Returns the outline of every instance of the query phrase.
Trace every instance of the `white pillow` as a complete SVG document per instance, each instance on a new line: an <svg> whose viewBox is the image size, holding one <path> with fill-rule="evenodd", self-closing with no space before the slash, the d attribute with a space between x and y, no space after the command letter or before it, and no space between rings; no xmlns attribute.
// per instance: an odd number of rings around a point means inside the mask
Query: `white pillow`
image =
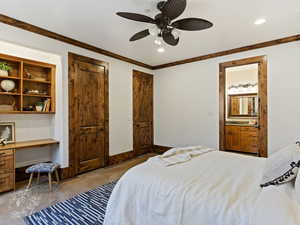
<svg viewBox="0 0 300 225"><path fill-rule="evenodd" d="M270 185L276 185L288 182L296 178L298 171L299 167L300 155L300 148L298 144L292 144L271 155L267 160L265 168L263 174L263 178L261 183L261 187L266 187Z"/></svg>

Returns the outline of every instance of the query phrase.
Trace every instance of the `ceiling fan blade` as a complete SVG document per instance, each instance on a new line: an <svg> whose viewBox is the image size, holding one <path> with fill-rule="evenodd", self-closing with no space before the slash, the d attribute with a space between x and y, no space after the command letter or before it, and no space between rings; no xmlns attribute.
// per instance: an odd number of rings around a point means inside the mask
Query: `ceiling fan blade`
<svg viewBox="0 0 300 225"><path fill-rule="evenodd" d="M195 31L200 30L207 29L213 26L214 25L210 22L206 20L198 18L186 18L184 19L183 19L176 21L171 24L172 27L182 30L191 31Z"/></svg>
<svg viewBox="0 0 300 225"><path fill-rule="evenodd" d="M139 14L134 13L122 12L118 12L117 15L119 16L127 19L136 21L141 22L151 23L155 24L155 20L147 16Z"/></svg>
<svg viewBox="0 0 300 225"><path fill-rule="evenodd" d="M150 35L149 31L147 28L146 30L139 32L134 35L130 38L130 41L135 41L143 38L149 35Z"/></svg>
<svg viewBox="0 0 300 225"><path fill-rule="evenodd" d="M165 4L162 9L163 14L165 14L172 20L178 17L183 13L186 8L187 5L186 0L168 0Z"/></svg>
<svg viewBox="0 0 300 225"><path fill-rule="evenodd" d="M179 38L175 39L171 32L172 32L172 29L165 29L164 31L163 29L162 35L163 39L166 43L170 45L175 46L179 43Z"/></svg>

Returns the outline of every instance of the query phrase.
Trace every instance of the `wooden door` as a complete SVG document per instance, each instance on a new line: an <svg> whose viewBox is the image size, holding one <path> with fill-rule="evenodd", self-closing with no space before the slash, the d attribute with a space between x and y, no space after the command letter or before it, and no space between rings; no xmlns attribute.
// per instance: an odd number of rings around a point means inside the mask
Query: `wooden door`
<svg viewBox="0 0 300 225"><path fill-rule="evenodd" d="M153 144L153 75L147 74L137 71L133 71L133 145L134 151L136 155L140 155L148 152L152 150Z"/></svg>
<svg viewBox="0 0 300 225"><path fill-rule="evenodd" d="M70 67L69 76L69 134L70 138L69 142L70 160L70 165L71 173L74 175L94 169L105 166L107 160L108 150L108 113L107 66L106 64L96 60L80 56L74 54L70 54L69 61Z"/></svg>
<svg viewBox="0 0 300 225"><path fill-rule="evenodd" d="M258 64L258 84L259 88L258 95L259 105L258 109L259 121L257 135L257 137L251 138L255 140L257 138L258 142L258 155L261 157L268 157L268 113L267 80L267 56L259 56L255 57L243 59L222 63L219 66L219 142L220 150L226 150L226 127L225 123L226 117L226 78L226 68L251 64Z"/></svg>

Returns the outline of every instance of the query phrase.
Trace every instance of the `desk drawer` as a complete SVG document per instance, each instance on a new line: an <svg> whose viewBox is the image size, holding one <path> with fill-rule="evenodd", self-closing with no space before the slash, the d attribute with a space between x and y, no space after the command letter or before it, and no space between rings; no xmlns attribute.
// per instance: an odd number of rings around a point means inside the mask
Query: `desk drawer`
<svg viewBox="0 0 300 225"><path fill-rule="evenodd" d="M0 158L8 156L12 156L14 154L14 150L12 149L8 149L10 150L1 150L0 153Z"/></svg>
<svg viewBox="0 0 300 225"><path fill-rule="evenodd" d="M0 192L3 192L8 191L14 189L14 177L13 173L6 173L8 174L3 174L1 175L0 173Z"/></svg>
<svg viewBox="0 0 300 225"><path fill-rule="evenodd" d="M11 155L4 157L0 157L0 173L7 172L13 172L14 170L14 159L13 155Z"/></svg>

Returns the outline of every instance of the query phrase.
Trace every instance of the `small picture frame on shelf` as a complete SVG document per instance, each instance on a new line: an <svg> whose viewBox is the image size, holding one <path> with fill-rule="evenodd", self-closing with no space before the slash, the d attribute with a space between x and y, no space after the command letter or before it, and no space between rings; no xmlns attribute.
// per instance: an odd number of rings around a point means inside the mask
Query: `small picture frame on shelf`
<svg viewBox="0 0 300 225"><path fill-rule="evenodd" d="M15 143L15 123L13 122L0 122L0 140L4 140L6 144L7 143Z"/></svg>

